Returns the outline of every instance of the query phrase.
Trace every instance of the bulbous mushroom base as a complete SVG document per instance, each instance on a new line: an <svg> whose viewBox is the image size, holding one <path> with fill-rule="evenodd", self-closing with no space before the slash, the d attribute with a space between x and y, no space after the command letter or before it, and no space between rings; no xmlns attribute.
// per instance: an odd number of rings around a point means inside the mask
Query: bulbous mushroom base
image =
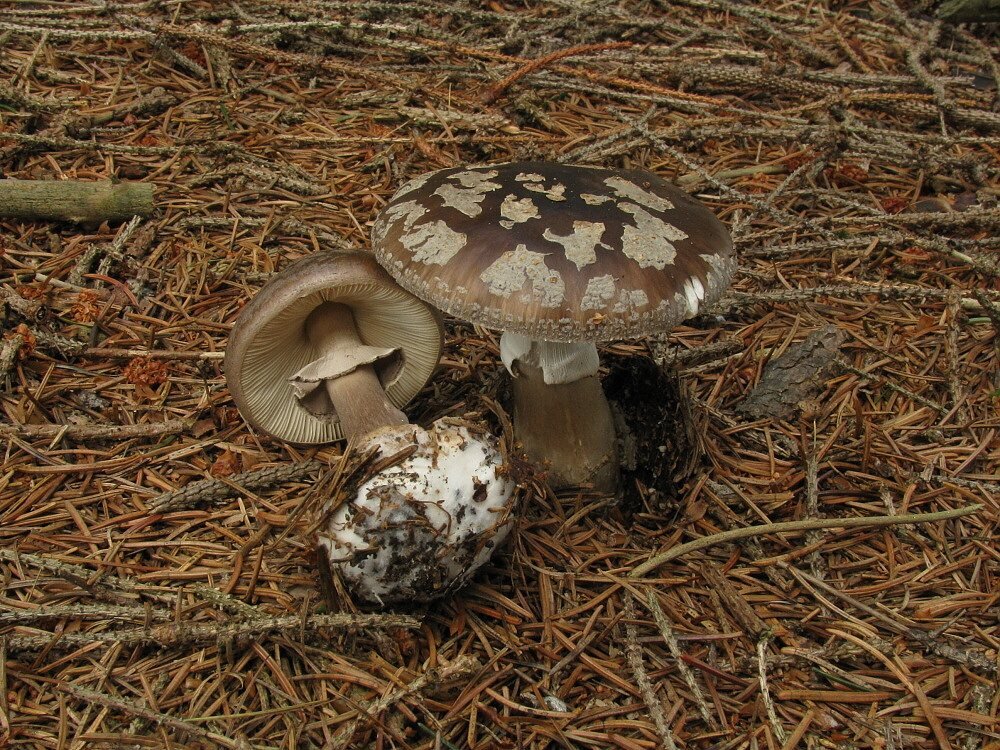
<svg viewBox="0 0 1000 750"><path fill-rule="evenodd" d="M462 585L505 539L511 527L514 483L503 471L502 458L488 438L473 436L465 426L441 419L428 430L412 425L385 428L370 435L357 448L363 453L376 446L385 458L414 445L417 450L399 463L378 473L359 487L356 496L336 511L319 537L320 546L355 597L367 603L424 602L441 596Z"/></svg>
<svg viewBox="0 0 1000 750"><path fill-rule="evenodd" d="M545 384L542 368L518 361L516 365L517 373L512 382L513 398L512 416L515 435L530 460L547 468L549 485L556 489L589 484L597 491L611 494L616 491L619 479L619 463L613 415L597 375L589 375L569 383Z"/></svg>

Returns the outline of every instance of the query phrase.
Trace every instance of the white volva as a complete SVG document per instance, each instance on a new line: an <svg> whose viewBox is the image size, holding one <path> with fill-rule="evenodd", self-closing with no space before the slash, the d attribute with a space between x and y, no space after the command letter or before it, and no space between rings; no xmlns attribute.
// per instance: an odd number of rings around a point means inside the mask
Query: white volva
<svg viewBox="0 0 1000 750"><path fill-rule="evenodd" d="M428 430L412 425L385 428L369 435L357 449L363 453L377 447L385 458L415 444L417 450L398 464L384 470L360 486L355 497L335 511L319 540L331 563L358 598L375 603L395 601L426 601L444 594L467 579L505 538L510 529L514 484L502 470L502 459L496 448L484 438L474 437L466 427L441 419Z"/></svg>

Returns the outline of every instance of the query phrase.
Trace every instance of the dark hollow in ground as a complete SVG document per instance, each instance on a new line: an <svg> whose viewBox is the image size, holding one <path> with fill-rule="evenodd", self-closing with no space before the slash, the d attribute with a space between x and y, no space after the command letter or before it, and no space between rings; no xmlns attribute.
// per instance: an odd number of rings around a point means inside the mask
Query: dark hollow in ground
<svg viewBox="0 0 1000 750"><path fill-rule="evenodd" d="M682 382L676 374L659 366L647 357L631 355L602 355L602 361L609 370L602 383L615 416L622 462L621 510L625 512L660 512L670 509L683 486L700 462L702 450L698 438L700 418L692 408Z"/></svg>

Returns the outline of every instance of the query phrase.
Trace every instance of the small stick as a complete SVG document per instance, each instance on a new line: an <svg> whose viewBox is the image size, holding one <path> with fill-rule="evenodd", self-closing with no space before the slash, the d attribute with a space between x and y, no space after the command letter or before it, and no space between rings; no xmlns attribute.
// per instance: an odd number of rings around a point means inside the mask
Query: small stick
<svg viewBox="0 0 1000 750"><path fill-rule="evenodd" d="M678 750L674 739L662 703L656 694L642 660L642 649L638 642L637 628L633 622L636 613L632 595L627 594L624 601L625 657L637 686L662 742L662 746L668 750Z"/></svg>
<svg viewBox="0 0 1000 750"><path fill-rule="evenodd" d="M668 349L654 342L653 349L653 358L659 365L679 369L684 369L696 367L741 353L744 349L744 345L738 339L730 339L699 346L689 350L679 347Z"/></svg>
<svg viewBox="0 0 1000 750"><path fill-rule="evenodd" d="M0 547L0 561L15 563L23 562L48 571L60 578L70 582L89 593L96 598L121 604L132 603L130 596L141 596L162 602L172 601L167 595L142 586L134 580L101 573L85 567L53 558Z"/></svg>
<svg viewBox="0 0 1000 750"><path fill-rule="evenodd" d="M284 466L270 467L236 474L229 477L224 481L215 478L195 481L175 490L161 494L149 505L149 513L160 514L176 510L195 507L201 504L218 502L238 493L240 488L252 491L259 491L282 483L301 480L314 471L321 470L326 465L316 459Z"/></svg>
<svg viewBox="0 0 1000 750"><path fill-rule="evenodd" d="M757 653L758 677L761 696L772 730L779 741L784 745L787 736L778 718L775 706L769 690L767 678L767 646L770 640L770 635L766 634L757 641Z"/></svg>
<svg viewBox="0 0 1000 750"><path fill-rule="evenodd" d="M676 666L692 694L699 711L707 726L713 730L717 729L718 725L711 713L698 683L692 671L683 658L683 654L672 627L661 607L654 591L651 589L647 591L647 603L660 630L661 635L676 662Z"/></svg>
<svg viewBox="0 0 1000 750"><path fill-rule="evenodd" d="M218 734L204 729L187 721L151 709L120 697L81 687L67 682L55 685L57 688L89 704L96 703L125 713L174 730L179 733L211 742L217 746L235 748L239 746L237 742Z"/></svg>
<svg viewBox="0 0 1000 750"><path fill-rule="evenodd" d="M419 618L402 615L336 613L324 615L265 617L239 621L198 623L176 622L152 626L89 632L44 633L37 635L15 635L7 637L7 648L11 651L34 651L56 647L71 647L99 643L133 646L144 644L155 644L162 646L203 643L226 643L248 638L258 638L271 631L300 633L328 628L420 628Z"/></svg>
<svg viewBox="0 0 1000 750"><path fill-rule="evenodd" d="M745 167L718 171L712 176L716 179L724 180L748 176L775 174L783 174L789 171L787 166L782 164L762 164ZM675 183L684 189L690 189L705 179L700 173L687 173L676 178Z"/></svg>
<svg viewBox="0 0 1000 750"><path fill-rule="evenodd" d="M0 217L32 221L66 221L80 223L120 222L132 219L135 215L149 216L153 209L153 184L140 182L115 183L108 181L32 180L3 179L0 183Z"/></svg>
<svg viewBox="0 0 1000 750"><path fill-rule="evenodd" d="M157 350L114 348L88 347L81 352L79 356L90 358L121 359L132 359L138 357L144 357L152 359L210 361L218 361L224 358L225 352L212 352Z"/></svg>
<svg viewBox="0 0 1000 750"><path fill-rule="evenodd" d="M362 717L373 719L392 705L412 695L456 677L471 673L479 664L473 657L463 656L446 665L430 669L420 675L396 692L378 699L361 708L362 715L348 722L325 746L324 750L342 750L350 746Z"/></svg>
<svg viewBox="0 0 1000 750"><path fill-rule="evenodd" d="M629 574L629 578L639 578L668 562L690 552L732 541L771 534L838 528L877 527L904 524L925 523L951 519L976 513L983 507L979 503L967 507L931 513L860 517L833 519L815 519L781 522L728 530L704 537L679 545L653 557L638 566Z"/></svg>
<svg viewBox="0 0 1000 750"><path fill-rule="evenodd" d="M37 301L24 299L21 295L14 291L0 287L0 303L9 307L15 311L23 318L33 321L37 321L43 317L45 313L45 306L41 303Z"/></svg>
<svg viewBox="0 0 1000 750"><path fill-rule="evenodd" d="M46 604L33 609L16 609L0 608L0 626L8 626L12 625L27 626L42 620L68 618L92 618L102 620L138 621L153 620L162 622L171 620L174 616L173 612L161 609L149 609L137 606L77 604L67 605L52 605Z"/></svg>
<svg viewBox="0 0 1000 750"><path fill-rule="evenodd" d="M487 105L491 104L501 97L509 87L525 76L547 65L570 56L605 50L625 48L633 46L631 42L613 42L609 43L586 44L575 46L540 57L527 63L516 70L510 75L486 91L482 96L481 101Z"/></svg>
<svg viewBox="0 0 1000 750"><path fill-rule="evenodd" d="M28 440L41 439L51 440L60 436L75 440L105 440L109 439L126 440L135 438L156 437L184 432L192 426L193 421L176 419L158 423L152 423L125 425L73 424L44 424L0 425L0 437L16 437Z"/></svg>

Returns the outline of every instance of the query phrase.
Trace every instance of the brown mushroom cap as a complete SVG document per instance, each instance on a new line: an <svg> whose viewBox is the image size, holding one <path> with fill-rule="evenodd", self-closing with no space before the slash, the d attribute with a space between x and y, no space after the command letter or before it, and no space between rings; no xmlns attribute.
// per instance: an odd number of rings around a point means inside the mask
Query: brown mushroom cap
<svg viewBox="0 0 1000 750"><path fill-rule="evenodd" d="M669 329L720 297L736 268L732 242L724 225L706 207L681 190L650 173L538 162L503 164L439 170L405 184L379 215L372 230L375 257L408 291L451 314L481 325L549 341L595 341L638 336Z"/></svg>
<svg viewBox="0 0 1000 750"><path fill-rule="evenodd" d="M436 311L399 287L367 252L322 251L295 262L271 279L242 310L230 335L223 367L231 394L243 417L255 428L285 441L302 444L324 443L344 438L338 419L320 388L309 411L299 403L289 379L323 354L306 335L306 318L323 303L340 303L350 308L360 338L365 345L398 351L374 364L389 400L400 408L415 396L431 376L438 362L442 345L442 332Z"/></svg>

